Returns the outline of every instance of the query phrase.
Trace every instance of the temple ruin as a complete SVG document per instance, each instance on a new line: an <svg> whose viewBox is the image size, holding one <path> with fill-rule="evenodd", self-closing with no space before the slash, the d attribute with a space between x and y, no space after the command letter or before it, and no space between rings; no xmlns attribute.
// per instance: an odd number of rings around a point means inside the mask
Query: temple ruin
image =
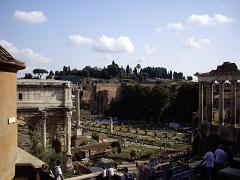
<svg viewBox="0 0 240 180"><path fill-rule="evenodd" d="M238 86L238 80L240 80L240 71L235 63L225 62L222 65L218 66L216 70L213 70L208 73L195 73L198 78L199 86L199 108L198 112L200 128L201 128L201 133L208 135L217 134L222 139L232 143L240 143L240 133L239 120L240 122L239 113L239 106L240 108L239 100L239 96L237 96L237 92L239 91ZM213 107L214 94L213 94L215 86L218 86L219 90L218 91L218 120L214 114L214 105ZM225 100L225 93L226 95L225 88L226 86L230 87L229 98L230 96L230 104L227 111Z"/></svg>

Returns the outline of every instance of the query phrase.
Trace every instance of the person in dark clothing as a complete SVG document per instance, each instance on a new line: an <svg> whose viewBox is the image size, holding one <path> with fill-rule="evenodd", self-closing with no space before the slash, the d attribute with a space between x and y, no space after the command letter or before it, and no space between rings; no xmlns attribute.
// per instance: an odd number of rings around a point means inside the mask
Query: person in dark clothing
<svg viewBox="0 0 240 180"><path fill-rule="evenodd" d="M43 164L39 173L40 179L43 180L54 180L55 178L55 177L53 173L46 164Z"/></svg>

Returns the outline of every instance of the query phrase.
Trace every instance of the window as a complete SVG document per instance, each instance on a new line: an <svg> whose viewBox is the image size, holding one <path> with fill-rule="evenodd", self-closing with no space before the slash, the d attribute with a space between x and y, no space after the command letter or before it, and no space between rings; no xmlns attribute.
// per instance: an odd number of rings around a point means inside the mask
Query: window
<svg viewBox="0 0 240 180"><path fill-rule="evenodd" d="M21 100L22 100L22 93L19 93L18 95L18 99Z"/></svg>

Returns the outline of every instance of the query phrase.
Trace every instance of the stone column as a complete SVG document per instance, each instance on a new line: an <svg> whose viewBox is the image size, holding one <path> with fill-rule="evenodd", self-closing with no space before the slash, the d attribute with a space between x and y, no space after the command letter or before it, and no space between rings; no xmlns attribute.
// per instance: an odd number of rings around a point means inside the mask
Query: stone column
<svg viewBox="0 0 240 180"><path fill-rule="evenodd" d="M71 146L70 148L71 142L71 122L72 112L71 110L67 110L66 113L65 123L66 127L66 135L65 133L66 139L66 150L67 154L71 155Z"/></svg>
<svg viewBox="0 0 240 180"><path fill-rule="evenodd" d="M208 85L208 99L207 103L208 101L207 108L208 114L207 119L208 117L208 122L213 123L213 82L209 82Z"/></svg>
<svg viewBox="0 0 240 180"><path fill-rule="evenodd" d="M199 115L199 119L202 124L204 122L203 111L203 82L199 82L199 109L198 107Z"/></svg>
<svg viewBox="0 0 240 180"><path fill-rule="evenodd" d="M220 81L219 84L219 121L221 125L224 125L224 81Z"/></svg>
<svg viewBox="0 0 240 180"><path fill-rule="evenodd" d="M110 119L109 125L110 129L110 132L112 135L113 131L113 119L111 117Z"/></svg>
<svg viewBox="0 0 240 180"><path fill-rule="evenodd" d="M70 110L66 110L66 114L64 115L66 115L65 120L66 132L65 137L66 135L66 163L65 161L66 170L70 173L72 173L73 169L72 160L71 149L70 144L71 146L71 125L72 111Z"/></svg>
<svg viewBox="0 0 240 180"><path fill-rule="evenodd" d="M237 81L230 81L231 83L231 116L232 124L235 128L236 124L236 89Z"/></svg>
<svg viewBox="0 0 240 180"><path fill-rule="evenodd" d="M80 118L80 93L79 95L80 91L78 89L75 91L76 101L76 123L75 136L77 137L82 136L82 130Z"/></svg>
<svg viewBox="0 0 240 180"><path fill-rule="evenodd" d="M42 115L42 131L43 145L43 149L46 150L46 111L41 111Z"/></svg>

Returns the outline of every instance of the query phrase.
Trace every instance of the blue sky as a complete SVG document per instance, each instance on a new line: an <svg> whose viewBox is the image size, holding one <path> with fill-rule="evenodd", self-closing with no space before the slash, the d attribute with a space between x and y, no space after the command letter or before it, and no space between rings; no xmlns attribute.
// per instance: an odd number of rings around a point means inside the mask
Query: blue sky
<svg viewBox="0 0 240 180"><path fill-rule="evenodd" d="M20 0L0 0L0 44L6 48L13 56L25 62L28 68L20 73L20 76L26 72L30 72L35 68L45 68L49 70L61 70L64 65L78 68L79 69L88 65L102 67L108 65L113 59L119 65L124 67L128 64L134 68L138 63L144 66L158 66L165 67L169 69L182 72L186 75L192 75L197 72L207 72L215 68L224 61L236 62L239 67L240 59L240 22L240 0L170 0L166 1L154 0L62 0Z"/></svg>

